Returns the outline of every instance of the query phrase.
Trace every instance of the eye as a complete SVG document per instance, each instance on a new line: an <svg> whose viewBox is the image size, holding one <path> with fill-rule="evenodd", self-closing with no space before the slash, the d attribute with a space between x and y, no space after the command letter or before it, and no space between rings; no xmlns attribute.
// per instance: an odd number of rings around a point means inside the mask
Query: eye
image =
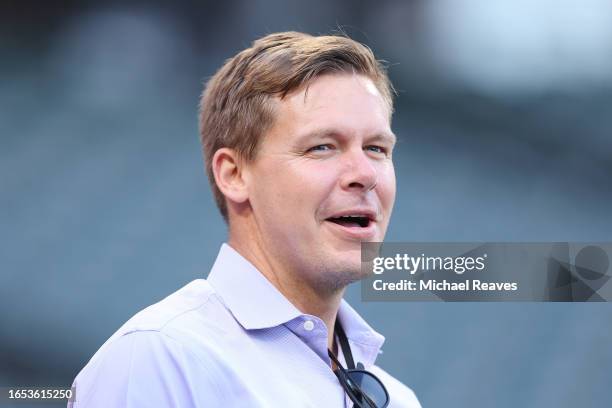
<svg viewBox="0 0 612 408"><path fill-rule="evenodd" d="M370 146L366 146L366 149L370 151L375 153L387 155L387 149L383 147L379 146L371 145Z"/></svg>
<svg viewBox="0 0 612 408"><path fill-rule="evenodd" d="M334 149L334 146L330 144L323 144L315 146L309 148L307 152L320 152L329 151Z"/></svg>

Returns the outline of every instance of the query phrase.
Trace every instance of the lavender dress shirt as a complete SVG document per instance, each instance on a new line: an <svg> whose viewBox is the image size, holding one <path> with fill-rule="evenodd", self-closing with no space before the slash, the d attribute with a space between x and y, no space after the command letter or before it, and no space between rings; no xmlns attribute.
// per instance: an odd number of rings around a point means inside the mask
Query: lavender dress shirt
<svg viewBox="0 0 612 408"><path fill-rule="evenodd" d="M301 313L249 262L228 245L223 244L207 280L200 279L193 281L161 301L136 314L105 342L74 380L76 399L69 407L292 407L336 408L353 406L331 369L327 349L327 328L318 317ZM385 338L373 330L343 299L338 316L349 340L355 363L360 362L383 381L390 395L390 408L421 408L418 400L410 389L373 364Z"/></svg>

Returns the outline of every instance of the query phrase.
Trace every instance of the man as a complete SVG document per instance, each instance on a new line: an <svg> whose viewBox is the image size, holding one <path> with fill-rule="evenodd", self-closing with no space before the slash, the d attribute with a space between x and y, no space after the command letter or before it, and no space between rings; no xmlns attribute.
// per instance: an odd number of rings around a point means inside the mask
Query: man
<svg viewBox="0 0 612 408"><path fill-rule="evenodd" d="M395 179L392 157L395 137L390 128L392 109L392 88L385 73L368 48L345 37L329 36L315 37L290 31L266 36L232 58L209 80L201 101L200 126L207 171L218 206L229 227L229 243L223 245L207 280L195 280L169 297L135 315L106 342L76 378L76 407L348 407L420 407L411 390L373 364L384 340L341 298L347 285L364 277L361 271L360 241L383 241L395 197Z"/></svg>

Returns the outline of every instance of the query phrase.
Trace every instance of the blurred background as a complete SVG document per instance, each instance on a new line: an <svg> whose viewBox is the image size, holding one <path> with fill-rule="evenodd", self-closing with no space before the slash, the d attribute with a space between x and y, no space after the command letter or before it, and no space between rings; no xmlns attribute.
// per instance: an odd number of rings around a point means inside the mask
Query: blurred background
<svg viewBox="0 0 612 408"><path fill-rule="evenodd" d="M608 0L566 0L264 1L104 2L11 0L0 5L0 386L33 385L67 386L97 349L130 316L194 279L205 277L227 232L211 195L203 169L197 130L197 103L204 82L228 58L265 34L289 29L324 35L340 28L388 62L390 75L398 91L393 128L401 140L394 155L398 180L398 195L387 241L612 241L612 3ZM379 364L414 389L424 407L612 407L612 307L606 304L362 303L359 285L352 285L346 297L387 340Z"/></svg>

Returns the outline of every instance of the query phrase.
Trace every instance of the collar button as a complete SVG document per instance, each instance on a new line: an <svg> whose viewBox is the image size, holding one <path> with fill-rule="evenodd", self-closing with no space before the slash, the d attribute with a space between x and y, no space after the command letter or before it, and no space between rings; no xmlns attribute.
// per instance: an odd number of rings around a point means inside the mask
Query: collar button
<svg viewBox="0 0 612 408"><path fill-rule="evenodd" d="M311 331L314 329L315 325L313 321L312 320L308 320L303 323L303 328L307 331Z"/></svg>

